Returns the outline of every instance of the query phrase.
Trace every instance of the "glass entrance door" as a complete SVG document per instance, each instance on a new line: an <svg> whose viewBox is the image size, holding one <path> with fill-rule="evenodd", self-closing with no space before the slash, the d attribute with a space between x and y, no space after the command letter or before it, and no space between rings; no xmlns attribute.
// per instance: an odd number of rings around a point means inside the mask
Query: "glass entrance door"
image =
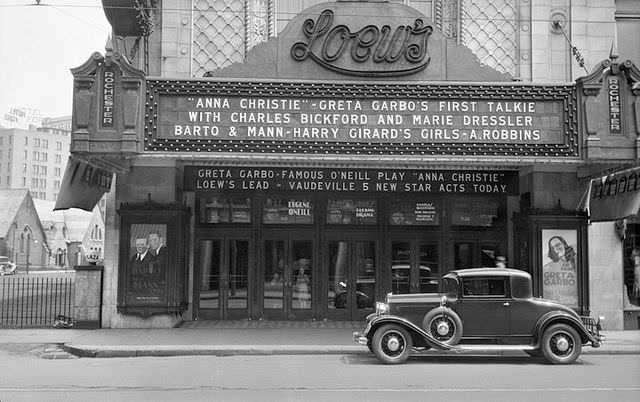
<svg viewBox="0 0 640 402"><path fill-rule="evenodd" d="M374 309L376 298L376 269L378 265L376 255L376 241L358 240L329 240L327 244L326 254L328 258L328 268L324 270L326 281L328 318L339 320L358 320L363 318Z"/></svg>
<svg viewBox="0 0 640 402"><path fill-rule="evenodd" d="M402 240L392 240L390 245L391 249L391 290L393 294L414 293L429 293L438 291L438 279L441 274L441 250L440 241L435 239L416 238L406 237Z"/></svg>
<svg viewBox="0 0 640 402"><path fill-rule="evenodd" d="M297 239L290 238L282 239L266 239L263 243L263 273L262 278L263 316L268 319L308 319L313 317L313 278L315 274L313 267L314 259L314 242L310 239L305 239L301 236Z"/></svg>
<svg viewBox="0 0 640 402"><path fill-rule="evenodd" d="M243 319L249 317L249 280L248 275L250 263L250 241L243 239L219 238L199 241L199 252L200 266L197 293L198 309L198 317L202 319Z"/></svg>

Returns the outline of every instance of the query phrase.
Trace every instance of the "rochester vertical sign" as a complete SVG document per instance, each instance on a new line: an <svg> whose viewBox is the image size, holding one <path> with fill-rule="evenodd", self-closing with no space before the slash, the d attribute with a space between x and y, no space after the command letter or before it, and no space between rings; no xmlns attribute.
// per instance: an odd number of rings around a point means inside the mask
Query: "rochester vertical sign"
<svg viewBox="0 0 640 402"><path fill-rule="evenodd" d="M620 81L618 76L608 76L608 96L610 132L612 134L622 134L621 123L621 108L620 85Z"/></svg>
<svg viewBox="0 0 640 402"><path fill-rule="evenodd" d="M102 78L101 117L101 126L105 128L110 128L114 126L114 111L115 89L115 73L113 68L105 67L103 71Z"/></svg>

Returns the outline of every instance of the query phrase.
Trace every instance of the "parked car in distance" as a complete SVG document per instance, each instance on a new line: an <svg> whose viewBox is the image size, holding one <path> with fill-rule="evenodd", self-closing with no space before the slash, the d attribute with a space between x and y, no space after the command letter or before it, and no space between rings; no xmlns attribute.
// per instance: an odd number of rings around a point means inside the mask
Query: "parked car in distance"
<svg viewBox="0 0 640 402"><path fill-rule="evenodd" d="M532 297L532 277L524 271L504 268L474 268L451 271L442 277L441 293L401 294L388 294L384 303L376 302L376 311L367 317L364 331L352 334L355 342L367 346L381 362L388 364L404 363L414 350L424 350L428 349L469 351L490 350L498 351L511 350L522 350L532 356L543 356L552 364L570 364L578 358L584 344L598 348L605 339L600 333L601 319L580 316L570 308L550 300Z"/></svg>
<svg viewBox="0 0 640 402"><path fill-rule="evenodd" d="M9 275L13 275L17 273L17 265L12 262L7 256L0 256L0 276Z"/></svg>

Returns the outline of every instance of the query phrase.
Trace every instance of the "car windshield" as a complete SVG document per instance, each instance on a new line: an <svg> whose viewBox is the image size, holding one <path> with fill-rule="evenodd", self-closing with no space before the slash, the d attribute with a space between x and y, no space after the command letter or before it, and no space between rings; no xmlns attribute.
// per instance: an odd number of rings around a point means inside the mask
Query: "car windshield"
<svg viewBox="0 0 640 402"><path fill-rule="evenodd" d="M446 277L442 278L442 292L446 294L452 293L457 294L458 287L458 283L456 279L451 277Z"/></svg>

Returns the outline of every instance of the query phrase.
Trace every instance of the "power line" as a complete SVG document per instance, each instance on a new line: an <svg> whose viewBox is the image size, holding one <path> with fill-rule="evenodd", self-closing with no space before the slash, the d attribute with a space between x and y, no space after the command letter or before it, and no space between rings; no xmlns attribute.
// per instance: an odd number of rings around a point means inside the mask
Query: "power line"
<svg viewBox="0 0 640 402"><path fill-rule="evenodd" d="M553 19L526 19L491 17L484 18L474 17L462 17L458 18L446 18L442 19L443 22L460 21L492 21L515 22L519 23L528 22L546 22L553 23ZM220 14L226 14L231 13L239 16L243 16L241 11L239 12L228 7L215 10L211 8L209 9L187 8L165 8L161 10L166 11L214 12ZM134 7L126 6L97 6L87 5L61 4L56 7L75 8L112 9L121 9L138 10ZM571 23L586 23L609 24L616 23L612 20L594 20L596 19L582 20L572 19ZM364 17L368 18L375 17L388 17L384 15L358 14L341 14L341 16L348 17ZM30 7L37 4L10 4L6 5L0 5L0 7ZM278 15L287 16L295 16L301 14L297 12L278 12ZM394 18L401 18L413 20L416 16L397 16ZM43 3L38 3L37 5L44 6L50 6L49 4Z"/></svg>

